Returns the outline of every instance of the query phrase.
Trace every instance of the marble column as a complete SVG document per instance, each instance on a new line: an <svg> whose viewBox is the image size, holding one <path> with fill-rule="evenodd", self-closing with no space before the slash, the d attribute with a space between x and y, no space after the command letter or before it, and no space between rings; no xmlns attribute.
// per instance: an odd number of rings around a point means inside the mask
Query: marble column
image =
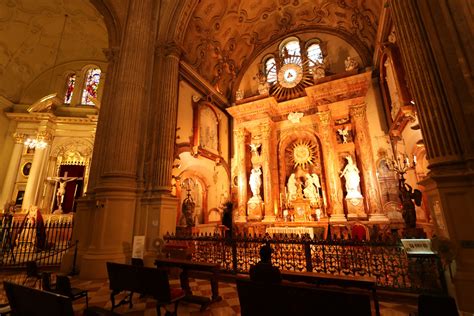
<svg viewBox="0 0 474 316"><path fill-rule="evenodd" d="M350 107L350 114L353 130L355 133L355 145L362 168L362 175L364 190L364 196L367 201L366 205L368 205L369 211L369 221L380 221L387 222L388 220L387 216L382 213L382 207L379 186L376 174L376 168L373 156L371 140L369 133L367 116L366 115L366 104L355 105Z"/></svg>
<svg viewBox="0 0 474 316"><path fill-rule="evenodd" d="M47 159L48 152L49 152L48 143L50 142L52 137L50 133L45 131L37 133L37 139L41 141L46 142L48 146L42 148L36 146L33 158L31 169L28 178L23 201L22 206L22 211L26 212L31 205L37 205L38 191L41 184L41 178L44 168L44 164Z"/></svg>
<svg viewBox="0 0 474 316"><path fill-rule="evenodd" d="M247 177L245 159L246 155L245 136L245 128L238 128L234 130L234 142L236 150L236 159L238 182L238 208L237 217L235 218L235 222L246 222L247 196Z"/></svg>
<svg viewBox="0 0 474 316"><path fill-rule="evenodd" d="M144 125L142 114L149 102L148 93L150 87L149 72L153 64L153 47L155 39L154 7L153 0L130 1L127 14L127 19L123 26L123 32L120 45L120 53L114 67L116 72L108 82L113 93L106 101L109 104L103 104L106 115L101 116L99 120L104 120L107 132L96 135L96 141L100 147L99 151L103 164L100 168L100 178L96 180L95 190L98 207L95 211L89 232L91 237L89 246L82 258L80 274L85 278L102 278L107 276L105 261L126 262L131 254L132 239L134 232L134 224L137 205L137 191L138 167L140 148L143 144L141 137L141 130ZM97 171L91 169L91 174ZM91 208L93 203L88 203Z"/></svg>
<svg viewBox="0 0 474 316"><path fill-rule="evenodd" d="M15 141L7 171L4 181L2 190L0 198L0 203L5 203L10 201L14 198L12 196L14 189L15 184L19 169L21 157L24 146L25 134L15 133L13 137Z"/></svg>
<svg viewBox="0 0 474 316"><path fill-rule="evenodd" d="M338 158L335 154L336 140L332 132L334 129L330 111L323 112L318 112L317 115L320 124L319 128L322 146L323 148L324 165L326 177L327 185L328 204L331 215L330 220L332 222L343 222L347 221L345 216L342 202L343 196L341 182L339 175L340 168Z"/></svg>
<svg viewBox="0 0 474 316"><path fill-rule="evenodd" d="M474 291L474 232L472 228L474 224L474 184L473 159L474 145L472 129L472 75L469 71L469 55L473 53L465 47L465 41L472 40L472 28L462 26L470 16L466 1L430 1L390 0L389 5L392 13L400 50L410 89L413 96L427 153L430 172L427 178L420 182L425 188L438 235L450 237L457 254L455 259L456 271L453 279L458 307L462 312L474 313L474 301L471 296Z"/></svg>
<svg viewBox="0 0 474 316"><path fill-rule="evenodd" d="M261 151L262 160L261 160L263 172L264 201L265 208L264 211L264 222L274 222L276 218L275 213L275 206L276 208L273 192L272 166L274 165L274 157L271 156L272 140L270 136L272 131L272 126L269 121L260 126L262 150Z"/></svg>

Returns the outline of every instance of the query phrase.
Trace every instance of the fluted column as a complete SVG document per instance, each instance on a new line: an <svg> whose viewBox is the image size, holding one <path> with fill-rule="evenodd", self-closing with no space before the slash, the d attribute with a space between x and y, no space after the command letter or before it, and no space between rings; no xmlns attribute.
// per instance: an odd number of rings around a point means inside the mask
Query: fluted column
<svg viewBox="0 0 474 316"><path fill-rule="evenodd" d="M474 301L471 296L474 291L474 254L473 247L474 235L473 226L474 202L474 174L472 166L473 138L472 127L472 74L469 70L469 56L473 54L464 44L472 40L472 30L467 22L472 20L472 14L468 9L467 1L390 0L389 4L393 18L399 46L411 93L413 95L428 158L430 171L427 177L419 183L424 186L437 236L448 236L453 244L451 248L456 250L456 272L454 276L455 292L458 307L462 312L474 313Z"/></svg>
<svg viewBox="0 0 474 316"><path fill-rule="evenodd" d="M270 123L260 125L261 133L261 138L262 150L261 152L262 160L261 160L263 172L263 182L264 192L265 212L263 221L268 222L274 222L276 218L275 213L275 204L273 192L272 166L274 162L274 157L271 157L272 140L270 136L272 131Z"/></svg>
<svg viewBox="0 0 474 316"><path fill-rule="evenodd" d="M158 129L154 133L156 136L155 152L152 171L153 191L159 191L169 193L171 189L171 180L172 166L174 158L178 103L179 69L179 63L182 52L179 46L175 43L167 43L156 48L156 53L160 61L161 69L158 74L160 78L161 88L158 90L159 94L157 107L155 111Z"/></svg>
<svg viewBox="0 0 474 316"><path fill-rule="evenodd" d="M153 48L155 39L154 4L153 0L142 0L140 1L131 1L128 6L126 21L123 26L119 53L113 70L114 74L109 79L109 92L102 105L104 109L99 120L104 120L103 125L99 125L99 132L96 136L99 158L103 163L96 161L95 166L96 170L91 170L91 174L100 170L100 178L96 180L95 192L97 201L95 210L91 221L90 244L82 259L80 271L82 278L100 278L106 276L105 261L125 262L130 255L137 202L137 195L138 163L140 159L140 148L143 144L141 130L144 125L142 114L147 107L149 102L148 93L150 87L149 72L153 65Z"/></svg>
<svg viewBox="0 0 474 316"><path fill-rule="evenodd" d="M407 0L392 0L390 3L396 28L397 36L404 66L406 72L411 93L414 97L424 141L427 149L427 154L430 164L445 163L460 160L462 152L459 140L456 133L457 127L453 119L453 115L448 105L448 99L443 87L430 46L430 41L422 24L417 1Z"/></svg>
<svg viewBox="0 0 474 316"><path fill-rule="evenodd" d="M376 169L373 155L370 134L369 136L368 122L366 114L366 104L362 104L350 107L350 112L351 120L355 133L355 142L356 150L361 163L362 169L365 198L368 202L365 204L369 206L370 220L375 221L388 221L388 219L385 215L381 213L382 209L379 186L376 174Z"/></svg>
<svg viewBox="0 0 474 316"><path fill-rule="evenodd" d="M34 154L31 169L28 178L23 201L22 206L22 210L24 211L28 210L31 205L36 205L39 187L41 183L41 177L43 170L44 164L46 160L47 154L49 151L49 147L41 148L36 147ZM50 133L45 131L37 133L37 139L42 141L48 143L50 142L52 137Z"/></svg>
<svg viewBox="0 0 474 316"><path fill-rule="evenodd" d="M345 216L342 202L343 198L342 188L339 173L339 166L338 159L335 154L336 143L335 138L332 132L333 130L333 124L330 111L323 112L318 112L317 114L320 124L320 129L321 142L323 147L324 165L329 194L328 198L329 210L331 214L330 221L333 222L342 222L347 221Z"/></svg>
<svg viewBox="0 0 474 316"><path fill-rule="evenodd" d="M3 187L1 192L0 201L1 205L6 202L9 202L12 198L12 196L16 179L18 173L21 156L24 146L25 134L15 133L12 137L16 140L13 148L12 153L8 167L6 176L4 180Z"/></svg>
<svg viewBox="0 0 474 316"><path fill-rule="evenodd" d="M245 128L239 128L234 130L234 136L236 152L237 175L238 177L238 212L236 217L235 222L246 222L247 195L247 179L245 159Z"/></svg>

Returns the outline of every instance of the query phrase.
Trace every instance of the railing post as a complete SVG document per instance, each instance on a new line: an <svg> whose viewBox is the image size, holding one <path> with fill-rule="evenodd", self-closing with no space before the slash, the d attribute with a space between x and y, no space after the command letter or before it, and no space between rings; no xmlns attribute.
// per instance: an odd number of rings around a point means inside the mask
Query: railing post
<svg viewBox="0 0 474 316"><path fill-rule="evenodd" d="M233 269L234 273L237 273L237 243L235 239L233 237L231 241L232 245L232 261Z"/></svg>
<svg viewBox="0 0 474 316"><path fill-rule="evenodd" d="M75 242L74 257L73 255L72 271L71 269L70 275L73 276L77 274L76 267L76 261L77 257L78 245L79 241L77 239Z"/></svg>

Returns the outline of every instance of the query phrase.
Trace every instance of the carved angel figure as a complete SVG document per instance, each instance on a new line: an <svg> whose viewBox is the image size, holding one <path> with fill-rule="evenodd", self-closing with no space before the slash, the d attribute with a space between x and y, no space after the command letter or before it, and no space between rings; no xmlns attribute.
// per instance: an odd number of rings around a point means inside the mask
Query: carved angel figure
<svg viewBox="0 0 474 316"><path fill-rule="evenodd" d="M350 71L358 68L359 65L357 61L353 58L349 56L348 56L345 61L345 69L346 71Z"/></svg>
<svg viewBox="0 0 474 316"><path fill-rule="evenodd" d="M299 123L301 118L304 116L304 113L300 112L290 112L288 115L288 120L292 122L293 123Z"/></svg>
<svg viewBox="0 0 474 316"><path fill-rule="evenodd" d="M349 134L350 132L347 126L344 126L346 127L337 130L339 135L343 136L342 137L343 143L348 143Z"/></svg>
<svg viewBox="0 0 474 316"><path fill-rule="evenodd" d="M289 200L293 200L296 198L297 194L297 188L296 177L294 173L292 173L289 178L287 183L287 187L288 195Z"/></svg>

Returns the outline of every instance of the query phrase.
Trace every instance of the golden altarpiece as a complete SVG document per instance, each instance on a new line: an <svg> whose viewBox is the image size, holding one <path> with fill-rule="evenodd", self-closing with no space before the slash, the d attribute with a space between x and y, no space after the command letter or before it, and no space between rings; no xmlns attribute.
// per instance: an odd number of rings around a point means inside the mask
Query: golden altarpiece
<svg viewBox="0 0 474 316"><path fill-rule="evenodd" d="M387 223L388 219L382 212L382 208L371 139L368 125L366 97L371 83L371 71L359 74L354 70L318 80L318 84L306 87L304 96L280 102L276 98L267 94L238 101L236 105L227 109L234 119L234 160L232 168L232 179L234 191L238 198L238 206L234 220L237 225L253 226L253 232L263 233L265 227L302 227L328 226L328 222L345 225L349 221L369 221L373 223Z"/></svg>

